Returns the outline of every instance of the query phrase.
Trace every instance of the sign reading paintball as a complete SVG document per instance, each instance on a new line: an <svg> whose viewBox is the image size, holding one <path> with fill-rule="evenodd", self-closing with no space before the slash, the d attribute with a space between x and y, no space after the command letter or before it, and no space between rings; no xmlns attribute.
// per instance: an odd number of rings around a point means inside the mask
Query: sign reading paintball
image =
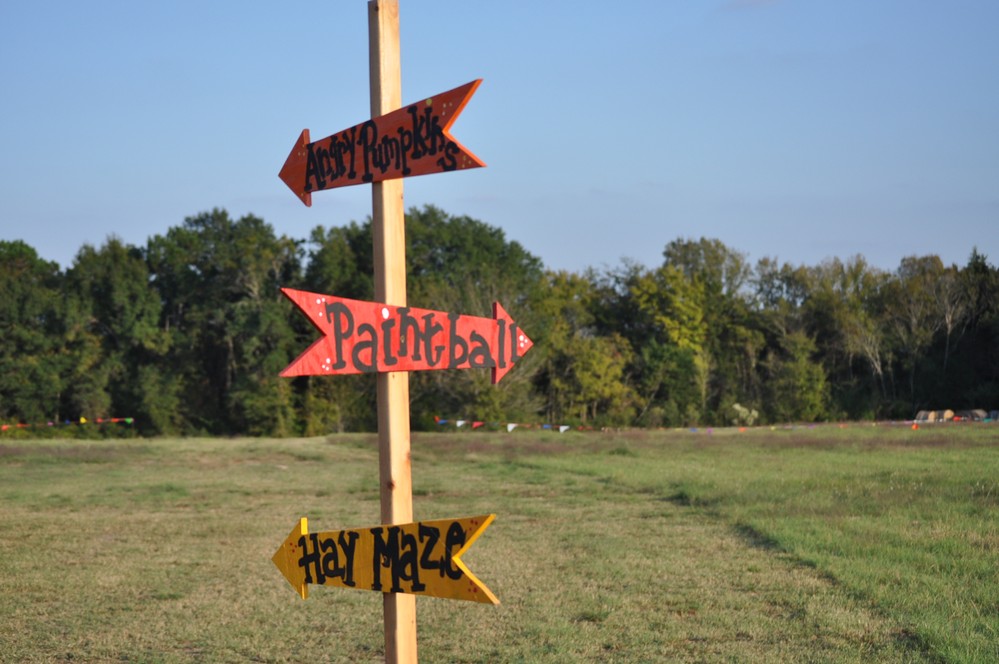
<svg viewBox="0 0 999 664"><path fill-rule="evenodd" d="M311 143L309 129L304 129L278 175L307 206L311 206L311 193L320 190L405 177L480 167L485 164L450 136L450 128L481 82L476 80L452 90L391 112Z"/></svg>
<svg viewBox="0 0 999 664"><path fill-rule="evenodd" d="M304 600L308 597L308 584L327 585L371 591L418 594L444 598L499 604L495 595L472 574L460 558L494 519L494 514L472 517L420 522L401 525L386 525L350 530L309 533L307 519L303 517L273 556L273 562Z"/></svg>
<svg viewBox="0 0 999 664"><path fill-rule="evenodd" d="M498 302L493 304L493 318L480 317L361 301L284 288L282 292L303 311L323 335L281 372L282 376L354 374L358 373L450 369L491 368L494 385L502 378L533 344Z"/></svg>

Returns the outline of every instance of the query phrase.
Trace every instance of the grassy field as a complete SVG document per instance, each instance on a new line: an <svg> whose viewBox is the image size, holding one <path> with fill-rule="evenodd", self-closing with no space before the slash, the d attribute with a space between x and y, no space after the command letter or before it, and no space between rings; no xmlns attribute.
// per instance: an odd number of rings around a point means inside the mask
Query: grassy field
<svg viewBox="0 0 999 664"><path fill-rule="evenodd" d="M497 520L465 556L465 562L502 601L500 607L427 598L417 600L421 662L999 662L999 428L989 424L918 429L859 426L702 432L558 433L518 430L511 433L468 432L413 436L415 513L422 520L496 512ZM302 602L269 560L299 516L308 516L313 531L378 524L377 459L373 436L341 436L307 439L52 441L0 440L0 661L233 662L382 661L382 602L377 593L318 587Z"/></svg>

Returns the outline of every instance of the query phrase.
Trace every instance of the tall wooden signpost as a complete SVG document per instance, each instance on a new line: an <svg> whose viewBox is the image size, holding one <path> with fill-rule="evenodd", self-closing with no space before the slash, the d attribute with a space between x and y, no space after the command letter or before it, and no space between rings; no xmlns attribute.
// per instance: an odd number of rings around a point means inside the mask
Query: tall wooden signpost
<svg viewBox="0 0 999 664"><path fill-rule="evenodd" d="M295 526L273 556L274 563L304 599L311 583L383 592L386 661L393 664L417 662L415 595L419 594L497 604L498 600L461 561L461 556L493 520L494 515L413 522L408 371L414 370L491 368L495 384L533 344L496 302L490 319L407 307L403 177L485 166L451 137L450 127L481 81L475 81L403 108L401 98L398 0L368 1L371 120L313 142L307 129L302 132L278 175L307 206L314 192L334 187L371 183L375 302L363 302L284 288L285 293L323 335L281 374L286 376L376 372L381 506L381 525L359 529L310 533L305 517Z"/></svg>
<svg viewBox="0 0 999 664"><path fill-rule="evenodd" d="M413 521L409 395L408 372L384 372L377 375L377 414L379 446L380 512L382 523L395 524ZM403 179L392 179L372 184L372 220L375 299L391 305L404 306L407 304ZM371 0L368 4L371 117L379 117L402 107L398 0ZM386 592L383 596L384 637L386 662L399 664L417 661L416 611L416 595Z"/></svg>

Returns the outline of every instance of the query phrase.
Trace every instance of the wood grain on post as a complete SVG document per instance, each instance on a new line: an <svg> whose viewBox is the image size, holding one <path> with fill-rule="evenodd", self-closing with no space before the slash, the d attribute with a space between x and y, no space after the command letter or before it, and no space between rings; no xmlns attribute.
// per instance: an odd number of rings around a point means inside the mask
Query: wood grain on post
<svg viewBox="0 0 999 664"><path fill-rule="evenodd" d="M380 471L381 521L386 524L399 524L413 521L410 438L409 383L408 372L378 373L377 380L377 395ZM374 254L374 275L375 297L380 302L397 306L406 306L406 273L403 180L395 179L372 184L373 208L372 223ZM371 0L368 4L370 64L371 111L373 118L402 107L398 0ZM401 593L384 593L385 660L391 664L408 664L417 662L416 613L415 596Z"/></svg>

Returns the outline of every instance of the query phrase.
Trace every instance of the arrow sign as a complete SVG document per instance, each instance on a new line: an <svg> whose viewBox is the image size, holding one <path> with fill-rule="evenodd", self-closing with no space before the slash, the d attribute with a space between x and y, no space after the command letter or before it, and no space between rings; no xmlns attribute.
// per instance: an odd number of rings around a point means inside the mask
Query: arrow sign
<svg viewBox="0 0 999 664"><path fill-rule="evenodd" d="M498 302L493 304L493 319L354 300L284 288L283 292L324 335L280 373L286 377L316 375L448 369L492 368L492 383L497 383L533 344Z"/></svg>
<svg viewBox="0 0 999 664"><path fill-rule="evenodd" d="M308 597L308 584L329 585L362 590L416 594L494 604L500 604L495 595L468 570L460 558L496 517L491 515L420 522L401 525L386 525L350 530L309 533L307 519L303 516L273 556L273 562L304 600Z"/></svg>
<svg viewBox="0 0 999 664"><path fill-rule="evenodd" d="M486 165L451 137L450 128L481 82L479 79L449 91L388 113L315 142L310 142L309 129L304 129L278 175L307 206L311 206L311 192L338 187L374 182L403 177L481 167Z"/></svg>

